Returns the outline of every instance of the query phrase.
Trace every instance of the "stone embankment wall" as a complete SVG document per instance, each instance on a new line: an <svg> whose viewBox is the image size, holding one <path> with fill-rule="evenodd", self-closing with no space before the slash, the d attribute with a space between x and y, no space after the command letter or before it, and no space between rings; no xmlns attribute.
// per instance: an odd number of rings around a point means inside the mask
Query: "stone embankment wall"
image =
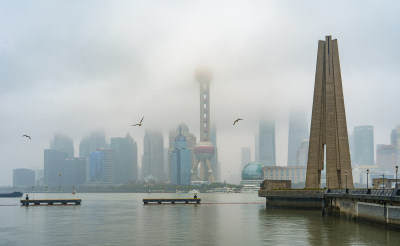
<svg viewBox="0 0 400 246"><path fill-rule="evenodd" d="M397 196L397 191L393 190L369 190L365 189L361 191L353 190L342 190L338 190L331 192L324 193L323 213L334 215L368 223L379 224L392 228L400 229L400 196ZM363 191L366 194L362 194Z"/></svg>
<svg viewBox="0 0 400 246"><path fill-rule="evenodd" d="M267 208L275 208L298 209L312 209L321 210L322 204L323 191L321 190L274 190L260 189L258 193L260 197L266 197L266 204Z"/></svg>

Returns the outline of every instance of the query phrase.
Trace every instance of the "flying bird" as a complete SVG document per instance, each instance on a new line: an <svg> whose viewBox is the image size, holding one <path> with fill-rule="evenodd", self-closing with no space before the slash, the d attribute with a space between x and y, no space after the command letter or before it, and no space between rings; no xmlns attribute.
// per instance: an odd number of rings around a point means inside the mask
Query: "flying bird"
<svg viewBox="0 0 400 246"><path fill-rule="evenodd" d="M140 123L132 125L133 126L142 126L142 122L144 118L143 116L140 122Z"/></svg>
<svg viewBox="0 0 400 246"><path fill-rule="evenodd" d="M31 137L28 135L25 134L21 136L24 137L25 137L30 139L31 141Z"/></svg>
<svg viewBox="0 0 400 246"><path fill-rule="evenodd" d="M234 125L239 121L244 119L239 118L235 120L233 124Z"/></svg>

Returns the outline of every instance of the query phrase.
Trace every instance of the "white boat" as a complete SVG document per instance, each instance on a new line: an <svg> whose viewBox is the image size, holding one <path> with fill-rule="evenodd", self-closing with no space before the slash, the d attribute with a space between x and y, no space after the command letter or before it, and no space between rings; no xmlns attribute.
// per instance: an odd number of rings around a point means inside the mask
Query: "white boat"
<svg viewBox="0 0 400 246"><path fill-rule="evenodd" d="M200 192L200 191L195 189L191 190L189 190L188 193L191 194L196 194L194 193L199 194Z"/></svg>
<svg viewBox="0 0 400 246"><path fill-rule="evenodd" d="M261 188L255 185L244 185L242 189L241 188L241 193L252 193L259 192L257 191Z"/></svg>

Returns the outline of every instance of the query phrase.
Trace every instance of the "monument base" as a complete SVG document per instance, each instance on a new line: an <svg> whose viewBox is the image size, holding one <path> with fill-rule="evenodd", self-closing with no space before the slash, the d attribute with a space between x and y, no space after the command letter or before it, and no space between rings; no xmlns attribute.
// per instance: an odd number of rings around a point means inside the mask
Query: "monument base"
<svg viewBox="0 0 400 246"><path fill-rule="evenodd" d="M324 190L303 190L305 189L297 190L292 189L290 190L266 190L260 189L258 193L259 197L266 197L266 208L293 209L302 209L321 210L323 202L323 196Z"/></svg>

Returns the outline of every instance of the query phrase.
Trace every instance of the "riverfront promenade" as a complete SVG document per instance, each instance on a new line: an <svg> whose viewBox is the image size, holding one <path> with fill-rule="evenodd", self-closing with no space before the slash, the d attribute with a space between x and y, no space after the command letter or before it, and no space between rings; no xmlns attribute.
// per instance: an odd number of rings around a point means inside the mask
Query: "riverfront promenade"
<svg viewBox="0 0 400 246"><path fill-rule="evenodd" d="M275 190L259 189L259 197L266 197L266 208L306 209L321 210L322 214L334 215L360 221L379 224L392 228L400 229L400 190L390 189L341 189L307 190L297 190L293 189L283 190Z"/></svg>

